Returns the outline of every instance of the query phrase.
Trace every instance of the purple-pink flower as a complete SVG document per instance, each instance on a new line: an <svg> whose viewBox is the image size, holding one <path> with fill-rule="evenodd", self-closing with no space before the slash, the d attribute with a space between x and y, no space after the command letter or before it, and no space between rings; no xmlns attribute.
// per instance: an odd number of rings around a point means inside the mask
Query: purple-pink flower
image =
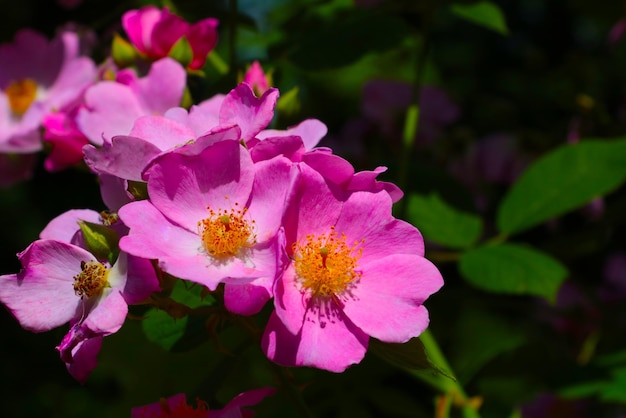
<svg viewBox="0 0 626 418"><path fill-rule="evenodd" d="M0 300L25 329L35 332L47 331L69 322L70 329L57 348L71 375L83 383L96 365L96 358L102 342L102 338L118 331L124 322L128 311L128 304L139 303L160 287L150 261L121 253L114 264L100 259L82 247L84 243L77 221L101 222L99 215L94 211L74 209L56 218L41 232L41 239L34 242L18 256L23 268L19 273L0 276Z"/></svg>
<svg viewBox="0 0 626 418"><path fill-rule="evenodd" d="M241 393L231 400L224 408L210 410L207 403L198 399L196 401L197 405L195 408L187 404L186 395L182 393L174 395L166 399L162 398L159 402L139 407L133 408L131 412L131 418L166 418L164 417L176 418L250 418L254 416L254 411L246 409L243 407L253 406L261 402L266 397L275 394L275 389L268 387L258 389L252 390Z"/></svg>
<svg viewBox="0 0 626 418"><path fill-rule="evenodd" d="M160 9L154 6L147 6L137 10L132 10L125 13L122 17L122 24L131 42L140 52L150 59L157 59L166 57L177 42L184 38L188 41L193 53L193 57L188 67L195 70L199 69L204 65L207 56L217 43L217 32L218 20L213 18L207 18L193 24L188 23L182 18L170 12L167 7Z"/></svg>
<svg viewBox="0 0 626 418"><path fill-rule="evenodd" d="M299 165L300 173L289 200L284 219L286 246L290 261L283 275L277 280L274 291L274 311L263 335L263 349L271 360L286 366L311 366L340 373L350 365L360 362L367 349L369 338L373 337L385 342L402 343L422 333L428 325L428 313L422 303L442 286L443 280L437 268L424 257L423 239L419 231L409 224L391 217L392 200L386 191L374 192L342 189L328 182L316 171L305 165Z"/></svg>
<svg viewBox="0 0 626 418"><path fill-rule="evenodd" d="M282 156L254 165L249 154L239 141L240 135L238 129L230 129L231 138L220 137L217 142L205 145L199 140L161 155L154 159L147 171L149 200L129 203L119 210L119 216L130 229L130 234L121 239L120 246L123 250L138 256L158 260L163 271L180 278L202 284L213 290L221 283L226 283L224 299L227 309L240 314L254 314L272 297L273 282L282 264L280 221L289 184L291 164Z"/></svg>

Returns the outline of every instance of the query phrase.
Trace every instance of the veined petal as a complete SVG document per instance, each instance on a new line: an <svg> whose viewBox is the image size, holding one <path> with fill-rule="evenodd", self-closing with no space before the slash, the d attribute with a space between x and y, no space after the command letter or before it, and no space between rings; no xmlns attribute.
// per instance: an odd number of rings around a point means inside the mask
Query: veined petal
<svg viewBox="0 0 626 418"><path fill-rule="evenodd" d="M428 312L422 304L432 294L441 288L443 280L437 268L428 260L419 256L404 254L395 254L375 260L362 266L363 275L359 281L342 300L344 304L343 311L351 321L369 335L386 342L402 343L422 333L428 326Z"/></svg>
<svg viewBox="0 0 626 418"><path fill-rule="evenodd" d="M262 341L262 347L268 358L277 363L286 366L310 366L338 373L343 371L349 366L360 362L364 356L368 345L369 337L350 322L340 310L332 321L318 322L305 322L300 333L296 335L290 333L275 313L271 316L264 333Z"/></svg>
<svg viewBox="0 0 626 418"><path fill-rule="evenodd" d="M80 297L75 294L73 286L74 276L81 271L81 261L89 261L94 259L93 255L83 249L70 244L51 240L40 240L33 243L23 252L19 256L24 269L20 273L0 276L0 299L7 307L25 329L37 332L49 330L68 322L80 314L79 309Z"/></svg>

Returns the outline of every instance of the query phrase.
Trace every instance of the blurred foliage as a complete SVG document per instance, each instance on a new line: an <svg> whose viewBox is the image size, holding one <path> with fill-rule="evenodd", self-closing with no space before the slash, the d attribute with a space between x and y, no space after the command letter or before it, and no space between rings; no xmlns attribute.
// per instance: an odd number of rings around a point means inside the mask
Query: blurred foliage
<svg viewBox="0 0 626 418"><path fill-rule="evenodd" d="M450 375L430 371L420 377L390 364L407 364L404 352L369 353L362 363L339 375L304 368L285 371L266 362L260 349L217 313L206 323L189 316L189 323L136 306L121 331L105 339L98 365L83 388L70 378L54 349L66 330L60 329L39 336L23 331L6 312L2 314L3 417L128 417L130 409L182 391L218 407L243 390L294 382L316 417L432 417L449 409L452 416L471 416L477 404L482 417L530 416L523 406L545 393L556 399L544 417L615 417L626 414L626 309L626 282L619 289L608 280L605 266L609 255L626 250L626 204L624 135L626 131L626 41L608 43L608 33L626 14L625 2L552 1L336 0L208 0L128 1L85 0L70 10L53 1L0 1L5 20L0 29L0 41L8 43L19 28L33 27L49 35L68 21L95 30L98 40L92 57L99 61L108 55L123 12L147 4L166 5L189 21L213 16L220 20L218 46L202 72L188 77L190 93L195 102L230 90L252 59L260 60L286 99L272 125L281 129L307 118L318 118L329 126L329 135L322 141L360 169L389 168L380 178L398 183L406 195L397 212L423 230L428 257L438 265L447 284L426 302L431 318L431 330L449 363L445 365L429 352L430 361ZM0 227L2 231L1 274L19 270L16 254L33 241L50 219L71 208L104 209L95 179L84 168L55 173L45 173L40 162L32 180L0 191ZM259 416L301 416L297 395L281 393L266 399L256 409ZM409 102L393 110L394 97L365 96L371 80L405 82ZM421 86L435 86L447 95L459 114L443 124L438 117L450 109L420 97ZM194 290L178 286L170 296L190 309L209 309L212 303ZM409 146L402 138L407 107L419 102L420 110ZM512 139L505 148L487 149L491 137ZM262 329L261 318L248 318L240 327ZM197 337L197 329L214 331L217 336L206 341ZM463 397L438 396L463 387ZM171 340L166 343L154 333L158 331ZM429 361L417 356L418 365Z"/></svg>

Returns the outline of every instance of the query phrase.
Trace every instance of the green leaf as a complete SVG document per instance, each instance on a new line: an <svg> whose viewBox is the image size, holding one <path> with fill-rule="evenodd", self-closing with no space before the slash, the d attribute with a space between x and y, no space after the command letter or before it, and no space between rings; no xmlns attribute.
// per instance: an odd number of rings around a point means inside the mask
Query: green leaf
<svg viewBox="0 0 626 418"><path fill-rule="evenodd" d="M499 6L489 1L480 1L472 4L466 4L456 3L451 5L450 9L453 14L459 17L476 24L497 32L503 35L507 35L509 32L504 16Z"/></svg>
<svg viewBox="0 0 626 418"><path fill-rule="evenodd" d="M108 226L84 221L80 221L79 226L83 235L88 251L92 253L97 259L102 260L106 259L112 264L114 263L119 253L119 238L117 232Z"/></svg>
<svg viewBox="0 0 626 418"><path fill-rule="evenodd" d="M565 145L539 159L525 171L503 200L497 213L497 224L500 231L506 234L516 233L529 228L588 203L594 198L609 193L623 183L626 178L626 139L617 140L588 140L572 145Z"/></svg>
<svg viewBox="0 0 626 418"><path fill-rule="evenodd" d="M500 244L483 246L464 253L461 257L459 267L462 274L468 282L479 288L493 293L522 294L541 296L551 301L555 300L558 289L568 273L567 269L559 262L547 254L528 247L514 244Z"/></svg>
<svg viewBox="0 0 626 418"><path fill-rule="evenodd" d="M407 213L409 221L418 228L426 239L453 248L468 248L475 244L482 232L482 222L479 217L460 211L449 205L436 194L432 194L428 196L422 196L415 194L411 194L408 199Z"/></svg>
<svg viewBox="0 0 626 418"><path fill-rule="evenodd" d="M417 370L431 370L440 371L437 367L433 365L428 358L423 344L419 338L413 338L407 342L402 344L392 343L387 343L373 338L370 339L369 348L377 355L386 361L393 365L404 369Z"/></svg>
<svg viewBox="0 0 626 418"><path fill-rule="evenodd" d="M147 311L146 318L142 323L143 330L148 339L168 351L178 352L188 350L206 341L208 337L207 329L205 325L207 317L206 315L200 316L183 312L192 309L204 306L212 306L215 302L214 298L202 296L203 286L191 284L179 279L172 290L171 297L175 302L174 309L178 318L173 318L171 314L164 310L153 308ZM177 314L184 313L184 315Z"/></svg>
<svg viewBox="0 0 626 418"><path fill-rule="evenodd" d="M381 16L369 15L361 16L347 15L334 21L318 25L316 30L307 31L297 39L290 39L295 48L288 54L288 58L299 67L311 71L341 67L353 63L368 53L384 51L398 46L403 40L407 33L406 26L402 20L389 16Z"/></svg>
<svg viewBox="0 0 626 418"><path fill-rule="evenodd" d="M626 403L626 368L620 368L618 369L612 370L612 374L613 380L610 382L602 389L600 397L603 401L614 402Z"/></svg>

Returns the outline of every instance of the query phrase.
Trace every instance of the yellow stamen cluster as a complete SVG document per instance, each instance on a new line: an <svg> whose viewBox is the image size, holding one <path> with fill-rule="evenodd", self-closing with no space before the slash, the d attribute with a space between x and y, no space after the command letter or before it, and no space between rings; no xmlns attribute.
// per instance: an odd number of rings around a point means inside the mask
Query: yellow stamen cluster
<svg viewBox="0 0 626 418"><path fill-rule="evenodd" d="M73 287L76 295L82 297L91 298L95 296L99 296L106 287L109 287L108 276L109 269L99 262L93 260L88 262L81 261L81 272L74 277Z"/></svg>
<svg viewBox="0 0 626 418"><path fill-rule="evenodd" d="M4 89L8 99L10 107L13 113L19 116L23 115L28 109L35 99L37 91L37 85L35 81L31 79L25 79L12 82Z"/></svg>
<svg viewBox="0 0 626 418"><path fill-rule="evenodd" d="M295 271L303 288L310 290L313 296L334 297L341 294L355 284L361 278L361 272L357 270L357 262L362 253L362 248L357 248L363 241L357 242L351 247L347 245L345 234L338 235L331 226L331 232L327 234L315 235L311 234L307 235L303 242L294 243Z"/></svg>
<svg viewBox="0 0 626 418"><path fill-rule="evenodd" d="M221 259L237 255L241 249L249 248L256 244L256 236L254 233L255 220L249 221L244 218L247 211L247 208L239 209L237 202L234 207L229 210L221 209L216 211L208 207L209 213L209 217L198 222L199 233L201 237L203 245L208 254L216 258Z"/></svg>

